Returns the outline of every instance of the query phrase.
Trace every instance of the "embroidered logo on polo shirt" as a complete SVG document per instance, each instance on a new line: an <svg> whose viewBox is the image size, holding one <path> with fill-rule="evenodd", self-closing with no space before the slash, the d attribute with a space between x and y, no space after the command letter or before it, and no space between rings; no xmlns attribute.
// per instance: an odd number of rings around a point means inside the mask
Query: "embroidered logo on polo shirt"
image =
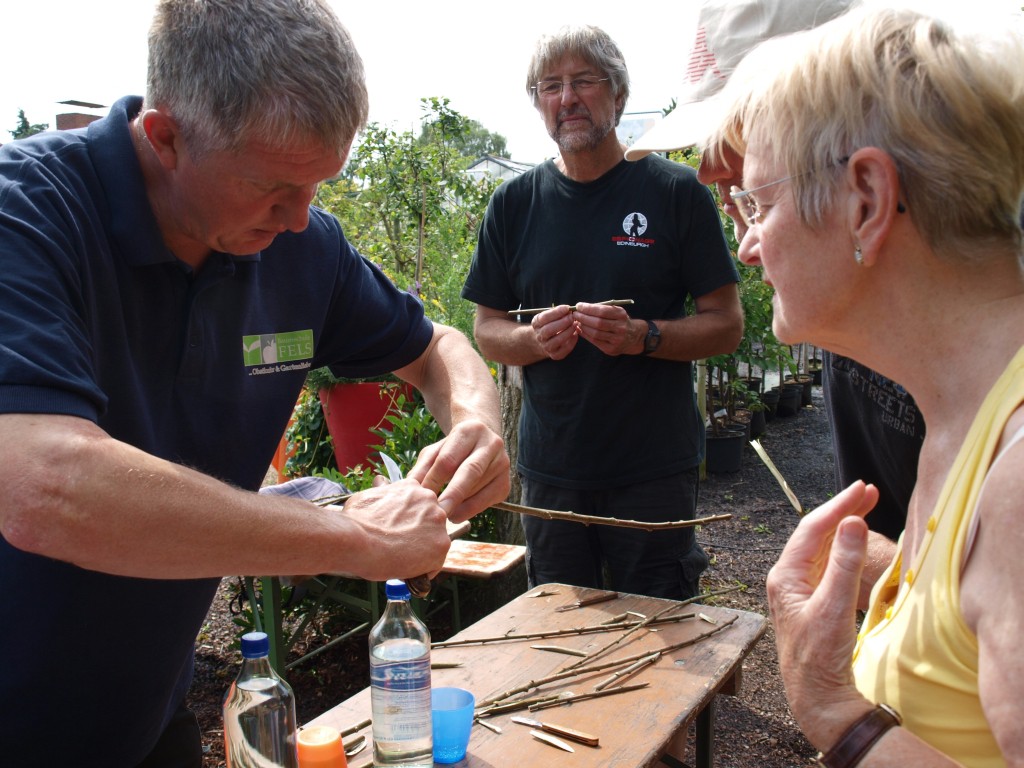
<svg viewBox="0 0 1024 768"><path fill-rule="evenodd" d="M648 221L645 215L639 212L634 212L627 215L622 222L622 228L625 235L613 237L612 241L618 246L648 248L656 242L652 239L642 237L648 227Z"/></svg>
<svg viewBox="0 0 1024 768"><path fill-rule="evenodd" d="M310 368L314 350L313 333L311 329L296 331L242 336L243 365L253 368L250 375L278 372Z"/></svg>

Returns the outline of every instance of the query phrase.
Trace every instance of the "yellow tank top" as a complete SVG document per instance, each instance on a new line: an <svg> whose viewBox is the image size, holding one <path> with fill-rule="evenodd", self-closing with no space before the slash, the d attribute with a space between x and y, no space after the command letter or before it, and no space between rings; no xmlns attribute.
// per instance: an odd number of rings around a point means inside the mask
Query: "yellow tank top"
<svg viewBox="0 0 1024 768"><path fill-rule="evenodd" d="M980 705L978 685L978 640L963 620L960 602L960 579L964 553L978 497L1008 418L1024 400L1024 348L1020 349L989 393L978 413L945 482L913 564L900 584L901 554L897 556L874 589L854 654L853 669L858 690L873 702L889 703L901 713L905 727L940 751L972 768L994 768L1006 766Z"/></svg>

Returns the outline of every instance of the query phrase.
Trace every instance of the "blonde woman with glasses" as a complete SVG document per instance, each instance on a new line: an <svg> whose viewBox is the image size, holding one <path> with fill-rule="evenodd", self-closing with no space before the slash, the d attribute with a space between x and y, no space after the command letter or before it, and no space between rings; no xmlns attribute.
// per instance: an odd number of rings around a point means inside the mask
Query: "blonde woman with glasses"
<svg viewBox="0 0 1024 768"><path fill-rule="evenodd" d="M738 255L747 264L761 266L774 291L774 331L783 342L807 341L855 359L908 387L928 424L907 523L893 560L876 581L859 634L854 626L869 531L862 518L878 500L875 487L858 482L803 519L768 578L768 591L783 676L793 714L828 768L963 765L981 768L1024 765L1024 664L1018 645L1024 621L1024 530L1020 524L1024 484L1024 298L1019 215L1024 183L1024 47L1018 36L967 40L935 20L915 13L888 9L857 11L773 47L770 68L762 56L744 62L730 84L731 108L711 151L734 150L743 156L743 186L730 195L747 230Z"/></svg>

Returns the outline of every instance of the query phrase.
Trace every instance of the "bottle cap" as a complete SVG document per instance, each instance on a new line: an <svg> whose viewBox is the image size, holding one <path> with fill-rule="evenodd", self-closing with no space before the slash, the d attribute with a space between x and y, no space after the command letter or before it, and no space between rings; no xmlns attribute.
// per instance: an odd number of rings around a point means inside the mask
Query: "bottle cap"
<svg viewBox="0 0 1024 768"><path fill-rule="evenodd" d="M269 639L267 634L263 632L250 632L242 636L241 643L241 649L243 658L257 658L269 655Z"/></svg>
<svg viewBox="0 0 1024 768"><path fill-rule="evenodd" d="M397 579L391 579L386 582L385 592L388 600L406 600L410 599L411 595L407 585L403 580Z"/></svg>

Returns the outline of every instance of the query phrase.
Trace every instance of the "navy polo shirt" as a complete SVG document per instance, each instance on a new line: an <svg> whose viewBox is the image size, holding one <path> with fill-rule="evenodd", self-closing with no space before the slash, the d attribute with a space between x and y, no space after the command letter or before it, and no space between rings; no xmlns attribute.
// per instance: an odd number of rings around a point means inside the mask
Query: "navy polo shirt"
<svg viewBox="0 0 1024 768"><path fill-rule="evenodd" d="M358 376L390 371L412 362L425 350L433 330L417 299L401 291L350 246L333 216L312 207L306 231L282 234L263 252L241 257L216 253L196 272L166 250L149 204L129 133L129 122L141 107L141 98L117 101L107 117L77 131L44 133L0 147L0 412L64 414L90 419L116 438L156 456L192 467L243 488L258 489L309 369L330 364L338 374ZM46 760L67 765L133 765L144 757L190 685L194 639L216 588L217 580L148 580L110 576L18 551L0 537L0 657L12 661L0 681L0 699L10 704L0 720L0 750L14 765L34 764L18 747L69 748L65 758L48 751ZM62 730L59 740L48 735L56 725Z"/></svg>

